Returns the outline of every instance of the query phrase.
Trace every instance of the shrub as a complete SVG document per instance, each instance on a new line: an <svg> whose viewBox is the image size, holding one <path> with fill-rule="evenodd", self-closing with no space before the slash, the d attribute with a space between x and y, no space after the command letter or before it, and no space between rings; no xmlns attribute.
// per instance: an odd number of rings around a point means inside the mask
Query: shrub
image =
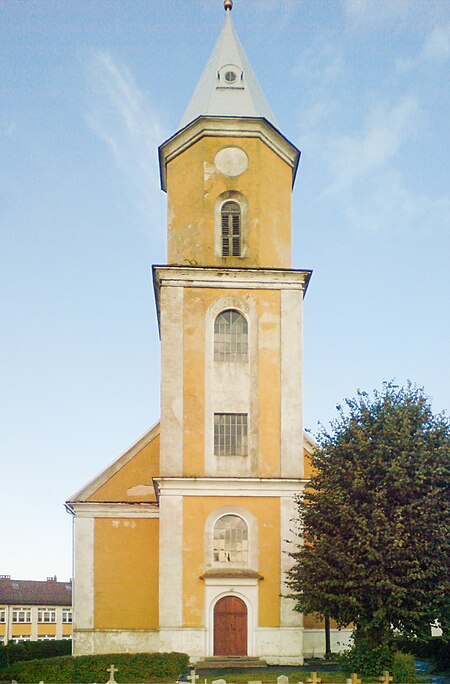
<svg viewBox="0 0 450 684"><path fill-rule="evenodd" d="M38 658L47 658L71 654L72 642L69 640L47 640L43 641L30 641L18 643L9 642L6 646L2 644L0 646L0 668L5 667L19 661L26 661Z"/></svg>
<svg viewBox="0 0 450 684"><path fill-rule="evenodd" d="M397 684L413 684L417 679L414 659L414 655L398 652L393 655L392 669L393 681Z"/></svg>
<svg viewBox="0 0 450 684"><path fill-rule="evenodd" d="M342 652L338 657L338 662L345 673L349 675L353 672L362 675L381 675L384 670L391 670L393 656L391 646L387 644L383 644L370 648L360 641L352 646L349 650Z"/></svg>
<svg viewBox="0 0 450 684"><path fill-rule="evenodd" d="M189 656L182 653L140 653L138 654L113 654L89 656L66 656L22 662L18 662L6 668L0 669L0 682L10 682L14 679L19 682L38 682L42 680L48 683L56 682L63 684L74 682L80 683L101 682L108 680L107 668L113 663L117 669L116 682L138 682L149 681L156 678L173 678L188 668Z"/></svg>

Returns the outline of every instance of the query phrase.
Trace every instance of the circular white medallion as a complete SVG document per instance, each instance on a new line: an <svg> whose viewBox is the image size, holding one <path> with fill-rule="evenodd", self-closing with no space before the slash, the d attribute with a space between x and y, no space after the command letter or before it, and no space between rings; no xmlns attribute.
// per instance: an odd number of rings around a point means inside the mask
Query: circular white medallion
<svg viewBox="0 0 450 684"><path fill-rule="evenodd" d="M214 162L217 169L224 175L232 177L238 176L246 170L248 166L248 158L245 152L241 149L237 147L228 147L222 149L216 154Z"/></svg>

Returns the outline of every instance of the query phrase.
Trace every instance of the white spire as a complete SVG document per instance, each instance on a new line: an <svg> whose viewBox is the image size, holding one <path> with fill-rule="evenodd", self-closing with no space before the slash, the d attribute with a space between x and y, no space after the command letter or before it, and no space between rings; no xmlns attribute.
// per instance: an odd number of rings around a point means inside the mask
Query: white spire
<svg viewBox="0 0 450 684"><path fill-rule="evenodd" d="M180 122L181 129L200 116L231 117L264 117L277 128L277 123L263 92L257 80L235 31L231 18L230 7L226 8L224 25L206 66L202 74L189 104Z"/></svg>

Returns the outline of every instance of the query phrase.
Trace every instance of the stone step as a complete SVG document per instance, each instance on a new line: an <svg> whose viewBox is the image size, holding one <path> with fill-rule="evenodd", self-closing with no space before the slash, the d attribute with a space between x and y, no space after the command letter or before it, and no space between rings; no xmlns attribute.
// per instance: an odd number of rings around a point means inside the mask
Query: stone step
<svg viewBox="0 0 450 684"><path fill-rule="evenodd" d="M244 668L263 668L267 667L266 662L260 658L244 656L215 656L205 658L199 661L195 665L196 669L200 670L211 669L221 669Z"/></svg>

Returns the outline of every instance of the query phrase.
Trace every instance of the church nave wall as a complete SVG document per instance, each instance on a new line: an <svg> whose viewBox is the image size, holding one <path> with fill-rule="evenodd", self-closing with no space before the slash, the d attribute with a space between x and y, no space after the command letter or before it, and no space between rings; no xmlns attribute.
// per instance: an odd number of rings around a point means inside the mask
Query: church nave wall
<svg viewBox="0 0 450 684"><path fill-rule="evenodd" d="M94 522L94 629L157 629L159 625L158 593L159 577L159 521L156 517L151 519L139 518L96 518Z"/></svg>

